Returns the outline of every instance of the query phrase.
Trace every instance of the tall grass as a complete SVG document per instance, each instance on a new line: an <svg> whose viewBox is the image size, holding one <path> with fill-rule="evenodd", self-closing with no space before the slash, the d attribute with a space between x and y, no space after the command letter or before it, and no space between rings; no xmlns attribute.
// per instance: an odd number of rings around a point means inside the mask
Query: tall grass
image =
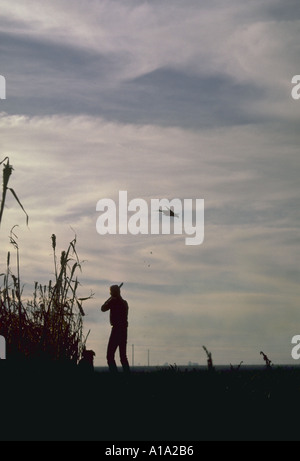
<svg viewBox="0 0 300 461"><path fill-rule="evenodd" d="M205 352L206 352L207 358L207 362L208 370L210 371L214 371L214 369L212 357L212 353L208 351L206 347L204 346L202 346Z"/></svg>
<svg viewBox="0 0 300 461"><path fill-rule="evenodd" d="M82 269L76 250L76 237L70 242L66 251L62 251L58 262L56 255L56 237L53 233L51 238L54 261L54 273L55 279L49 281L48 285L43 285L35 281L32 299L24 301L22 296L23 290L21 286L19 249L16 235L12 229L10 237L10 241L16 252L16 266L17 274L15 275L11 268L11 252L7 254L6 272L2 274L3 282L0 288L0 334L6 338L8 358L39 358L53 360L68 360L77 363L85 347L86 339L83 334L83 319L84 315L83 302L91 298L92 294L83 298L78 296L79 281L77 274Z"/></svg>
<svg viewBox="0 0 300 461"><path fill-rule="evenodd" d="M92 295L81 299L77 294L79 283L77 274L82 268L76 250L76 237L70 242L66 251L62 251L58 263L56 252L56 237L53 233L51 238L53 253L55 279L46 285L35 282L33 295L31 300L23 300L23 289L21 285L20 268L20 253L14 226L10 233L10 242L16 253L16 275L11 269L11 251L7 253L6 268L4 273L0 274L2 281L0 285L0 335L5 336L8 358L40 358L54 360L68 360L77 362L81 356L85 346L86 339L83 335L83 321L84 313L82 305L83 301L90 299ZM10 191L25 214L27 226L29 218L15 191L8 185L14 169L6 156L0 163L3 167L2 180L2 191L0 209L0 226L2 220L8 190Z"/></svg>

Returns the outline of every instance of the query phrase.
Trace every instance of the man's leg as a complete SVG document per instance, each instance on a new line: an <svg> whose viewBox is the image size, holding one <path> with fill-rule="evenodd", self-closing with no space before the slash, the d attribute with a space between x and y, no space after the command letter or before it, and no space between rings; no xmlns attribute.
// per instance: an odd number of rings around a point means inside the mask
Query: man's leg
<svg viewBox="0 0 300 461"><path fill-rule="evenodd" d="M130 369L126 351L127 347L127 327L126 329L121 331L120 333L119 346L120 359L123 369L124 372L129 373L130 371Z"/></svg>
<svg viewBox="0 0 300 461"><path fill-rule="evenodd" d="M117 368L115 360L115 353L118 346L118 338L116 332L114 328L112 328L108 344L107 351L107 361L109 368L111 372L115 373L118 371Z"/></svg>

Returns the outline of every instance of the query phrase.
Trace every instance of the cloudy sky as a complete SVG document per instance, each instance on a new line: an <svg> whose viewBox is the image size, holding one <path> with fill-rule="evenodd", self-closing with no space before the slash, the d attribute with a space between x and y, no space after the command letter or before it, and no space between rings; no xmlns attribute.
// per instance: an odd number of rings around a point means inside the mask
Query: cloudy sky
<svg viewBox="0 0 300 461"><path fill-rule="evenodd" d="M299 238L299 134L300 102L291 97L292 77L300 73L300 9L298 0L253 0L246 3L240 0L89 0L83 1L0 0L0 74L6 78L6 100L0 100L1 159L8 155L14 168L10 184L16 191L30 217L27 229L24 215L11 195L8 200L1 229L0 272L5 267L9 230L16 223L21 256L21 274L26 293L32 293L35 280L45 284L53 275L50 235L56 233L58 250L64 250L76 232L79 257L84 261L81 279L83 294L96 293L85 305L85 332L90 331L88 346L96 352L96 365L105 365L106 346L110 328L107 314L98 309L108 296L108 285L124 282L122 293L130 307L128 353L131 362L131 345L135 346L135 364L146 364L149 349L151 365L207 363L202 344L211 350L215 364L263 363L259 353L262 349L274 363L295 363L291 356L291 338L300 333L299 276L300 245ZM185 246L185 235L99 235L96 230L97 217L96 204L102 198L112 198L118 206L118 191L128 191L128 200L139 198L150 204L152 198L205 199L205 236L202 245Z"/></svg>

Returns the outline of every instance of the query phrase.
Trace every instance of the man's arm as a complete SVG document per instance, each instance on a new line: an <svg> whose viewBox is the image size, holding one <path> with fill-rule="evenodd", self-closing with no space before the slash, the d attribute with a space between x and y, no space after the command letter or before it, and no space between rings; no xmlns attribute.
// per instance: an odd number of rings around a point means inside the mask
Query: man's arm
<svg viewBox="0 0 300 461"><path fill-rule="evenodd" d="M101 311L104 312L108 311L110 308L110 302L111 298L109 298L101 307Z"/></svg>

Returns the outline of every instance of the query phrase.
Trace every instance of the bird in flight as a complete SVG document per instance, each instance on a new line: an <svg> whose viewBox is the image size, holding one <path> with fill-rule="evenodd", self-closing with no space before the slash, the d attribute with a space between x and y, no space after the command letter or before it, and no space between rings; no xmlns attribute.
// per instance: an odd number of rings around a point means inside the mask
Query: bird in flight
<svg viewBox="0 0 300 461"><path fill-rule="evenodd" d="M162 210L161 207L158 211L162 213L166 216L173 217L179 217L179 215L175 213L174 212L174 211L167 207L166 206L167 210Z"/></svg>

